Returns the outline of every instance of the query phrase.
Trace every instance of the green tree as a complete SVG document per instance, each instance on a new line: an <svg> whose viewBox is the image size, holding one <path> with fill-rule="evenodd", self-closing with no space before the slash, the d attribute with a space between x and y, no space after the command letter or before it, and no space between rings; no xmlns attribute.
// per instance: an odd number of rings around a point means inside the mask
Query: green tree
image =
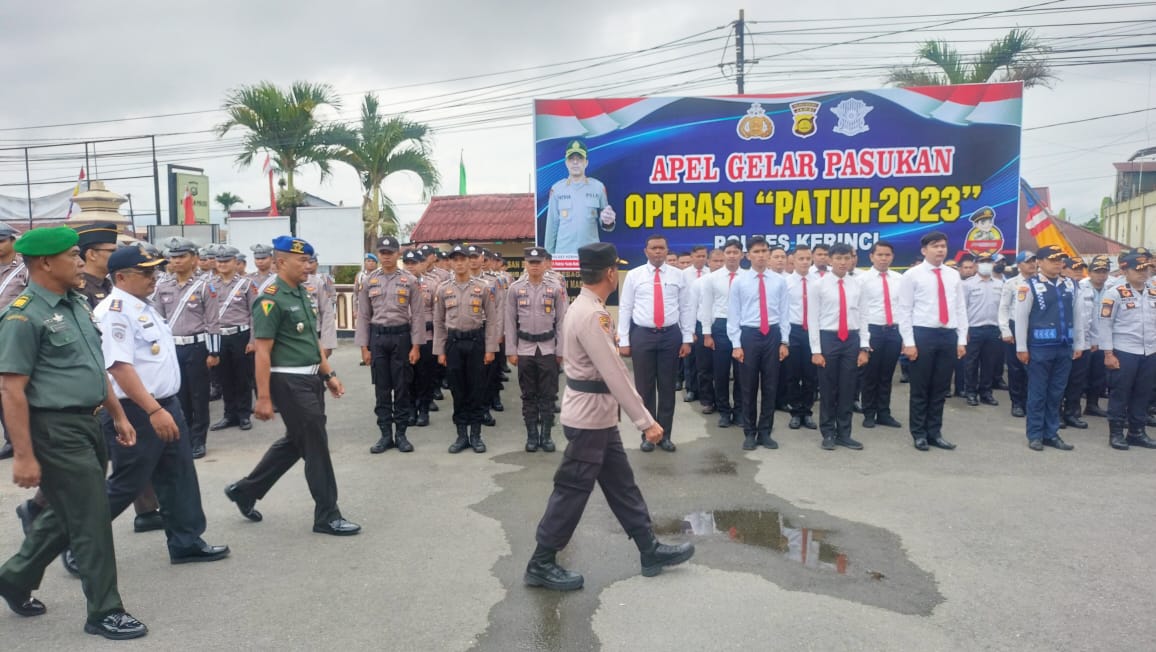
<svg viewBox="0 0 1156 652"><path fill-rule="evenodd" d="M245 129L241 152L235 161L242 166L250 166L261 152L270 152L276 169L285 177L289 197L296 197L295 173L308 165L317 165L323 179L329 174L335 144L346 137L349 130L342 126L324 123L316 115L319 107L327 105L336 109L340 107L340 99L330 85L298 81L284 90L269 82L235 88L227 94L223 107L229 118L215 129L219 137L223 137L235 128ZM296 232L296 210L289 212L291 231Z"/></svg>
<svg viewBox="0 0 1156 652"><path fill-rule="evenodd" d="M1100 215L1093 215L1093 217L1088 221L1081 225L1084 228L1094 233L1103 235L1103 225L1101 221Z"/></svg>
<svg viewBox="0 0 1156 652"><path fill-rule="evenodd" d="M887 76L886 83L900 87L977 83L997 81L1023 81L1026 88L1040 85L1049 87L1056 78L1047 59L1050 48L1041 44L1032 30L1012 29L1006 36L992 42L984 51L967 58L945 40L930 40L922 44L912 65L894 67Z"/></svg>
<svg viewBox="0 0 1156 652"><path fill-rule="evenodd" d="M233 206L243 202L242 198L230 192L224 192L217 195L214 199L222 208L227 214Z"/></svg>
<svg viewBox="0 0 1156 652"><path fill-rule="evenodd" d="M440 179L432 158L430 126L398 116L387 118L379 114L379 102L374 94L368 92L362 100L360 124L355 128L346 132L332 156L334 160L344 162L356 170L363 186L363 217L367 250L372 250L373 242L379 234L399 235L401 226L395 203L382 190L382 183L393 174L408 173L415 175L421 181L424 195L430 195L437 189Z"/></svg>

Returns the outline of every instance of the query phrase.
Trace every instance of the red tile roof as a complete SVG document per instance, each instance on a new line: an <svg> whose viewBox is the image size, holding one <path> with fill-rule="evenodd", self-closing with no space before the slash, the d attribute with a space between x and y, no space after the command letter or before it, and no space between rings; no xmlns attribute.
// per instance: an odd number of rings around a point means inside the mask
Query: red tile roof
<svg viewBox="0 0 1156 652"><path fill-rule="evenodd" d="M530 193L513 194L487 194L433 197L413 231L409 240L416 243L441 243L455 241L484 242L511 241L533 241L535 237L535 196Z"/></svg>

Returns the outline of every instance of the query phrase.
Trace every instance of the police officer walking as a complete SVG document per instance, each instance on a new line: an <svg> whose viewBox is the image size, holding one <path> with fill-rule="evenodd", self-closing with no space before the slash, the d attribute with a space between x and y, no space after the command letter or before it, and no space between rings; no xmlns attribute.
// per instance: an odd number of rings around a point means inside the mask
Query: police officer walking
<svg viewBox="0 0 1156 652"><path fill-rule="evenodd" d="M1126 450L1131 446L1156 449L1156 444L1145 432L1147 418L1146 409L1156 386L1156 288L1147 282L1152 262L1145 254L1131 253L1120 259L1125 281L1104 292L1101 302L1097 329L1111 388L1108 408L1111 448Z"/></svg>
<svg viewBox="0 0 1156 652"><path fill-rule="evenodd" d="M1027 436L1031 450L1042 451L1045 444L1063 451L1075 448L1059 438L1060 405L1073 359L1081 356L1085 337L1082 305L1076 298L1075 284L1061 276L1065 255L1059 247L1045 246L1036 252L1040 273L1017 288L1015 310L1017 359L1027 367L1028 379L1027 416Z"/></svg>
<svg viewBox="0 0 1156 652"><path fill-rule="evenodd" d="M108 413L101 420L113 463L107 489L110 514L114 520L150 481L155 488L164 513L170 559L173 564L215 561L229 555L229 547L208 545L202 538L206 525L188 431L178 396L181 379L174 336L160 313L147 302L155 287L155 275L166 260L135 246L123 247L110 256L108 265L115 287L93 312L102 332L102 349L114 392L137 435L136 445L130 448L113 447L117 434Z"/></svg>
<svg viewBox="0 0 1156 652"><path fill-rule="evenodd" d="M508 358L511 365L517 368L526 433L525 452L535 452L539 447L546 452L553 452L556 448L551 436L554 419L553 405L557 395L558 366L563 360L563 325L568 304L566 293L562 287L545 280L545 250L535 247L529 247L524 250L524 260L527 274L510 285L506 300L505 337L512 350Z"/></svg>
<svg viewBox="0 0 1156 652"><path fill-rule="evenodd" d="M250 381L252 365L251 357L250 330L251 319L249 305L257 291L251 280L236 273L235 262L238 251L230 246L220 246L216 253L218 280L215 286L218 332L220 336L220 359L218 370L224 404L224 416L209 429L216 431L238 426L243 430L251 430L252 398Z"/></svg>
<svg viewBox="0 0 1156 652"><path fill-rule="evenodd" d="M116 564L105 478L108 453L95 411L102 404L108 411L121 446L133 446L137 437L107 379L100 338L84 296L74 291L82 282L77 233L66 227L31 229L16 242L16 250L23 255L31 278L27 290L0 314L0 392L14 449L13 480L24 489L41 486L51 503L34 520L19 552L0 567L0 595L14 612L25 617L45 614L46 607L30 593L40 585L47 565L71 543L89 608L84 631L114 639L138 638L147 634L147 627L125 612L117 588Z"/></svg>
<svg viewBox="0 0 1156 652"><path fill-rule="evenodd" d="M663 438L662 426L655 421L630 381L624 364L615 354L614 324L603 302L618 286L618 254L612 243L597 243L581 247L578 252L583 289L569 310L563 329L563 346L568 389L564 394L561 419L568 445L554 480L554 488L536 532L537 545L524 574L525 584L563 591L582 588L584 577L558 565L555 554L569 543L596 482L600 485L613 513L640 551L642 575L649 577L659 574L663 568L689 561L695 551L693 544L665 545L656 540L649 511L635 480L618 429L620 407L651 444Z"/></svg>
<svg viewBox="0 0 1156 652"><path fill-rule="evenodd" d="M405 433L415 411L411 393L413 366L419 359L421 342L425 334L421 291L417 279L397 267L398 243L394 237L386 236L379 239L377 245L381 268L367 276L359 297L354 344L361 347L361 360L370 366L376 396L375 411L381 438L369 449L372 454L382 453L396 446L402 452L412 452L413 448Z"/></svg>
<svg viewBox="0 0 1156 652"><path fill-rule="evenodd" d="M261 420L272 420L275 405L286 427L285 435L273 443L249 475L224 489L226 496L235 503L243 517L255 522L262 521L263 515L253 507L299 459L304 459L306 481L315 503L313 532L339 536L356 535L362 527L345 519L337 505L338 490L329 449L324 401L325 387L336 399L343 395L344 389L324 354L316 334L316 317L304 288L308 260L315 252L306 240L281 235L272 242L277 276L252 305L256 354L257 401L254 414Z"/></svg>
<svg viewBox="0 0 1156 652"><path fill-rule="evenodd" d="M494 362L498 347L498 319L495 295L486 281L470 276L469 257L478 253L476 246L456 245L449 254L454 277L438 286L434 300L434 336L433 353L447 370L447 376L454 403L453 416L457 437L449 448L449 453L459 453L468 446L478 453L485 453L486 447L481 437L481 427L485 411L485 367Z"/></svg>

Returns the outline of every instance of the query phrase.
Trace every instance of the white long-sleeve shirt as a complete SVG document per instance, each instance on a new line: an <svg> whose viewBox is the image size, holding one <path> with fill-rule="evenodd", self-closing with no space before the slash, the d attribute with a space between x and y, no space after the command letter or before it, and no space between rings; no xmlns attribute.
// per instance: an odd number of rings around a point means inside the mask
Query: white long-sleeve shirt
<svg viewBox="0 0 1156 652"><path fill-rule="evenodd" d="M956 271L943 265L936 268L925 261L910 268L904 274L900 288L899 305L897 319L904 346L915 346L914 327L947 328L956 331L958 346L966 346L968 329L967 315L960 276ZM948 314L947 324L940 323L939 315L938 279L934 269L939 269L943 281Z"/></svg>
<svg viewBox="0 0 1156 652"><path fill-rule="evenodd" d="M858 332L860 337L860 348L869 348L870 336L867 322L863 317L864 311L864 297L859 279L848 274L841 278L831 272L813 284L809 294L808 334L812 352L822 354L820 331L838 331L840 312L839 281L843 281L843 288L846 302L848 333Z"/></svg>
<svg viewBox="0 0 1156 652"><path fill-rule="evenodd" d="M881 325L887 325L886 314L884 307L884 301L883 274L873 267L867 270L860 271L856 276L860 281L865 303L863 314L866 324ZM899 273L888 269L886 276L891 307L892 325L897 324L899 288L903 278Z"/></svg>
<svg viewBox="0 0 1156 652"><path fill-rule="evenodd" d="M733 272L724 267L703 277L698 284L699 302L697 319L702 325L704 333L709 332L714 319L726 319L728 315L728 306L730 289L734 281L742 272L742 268L737 269Z"/></svg>
<svg viewBox="0 0 1156 652"><path fill-rule="evenodd" d="M681 270L665 264L658 268L648 263L628 272L620 288L619 311L620 317L618 326L619 346L630 347L630 322L640 327L651 328L677 326L682 333L682 343L692 343L694 338L694 311L686 278ZM654 277L657 268L662 288L664 320L662 324L655 324L654 287Z"/></svg>

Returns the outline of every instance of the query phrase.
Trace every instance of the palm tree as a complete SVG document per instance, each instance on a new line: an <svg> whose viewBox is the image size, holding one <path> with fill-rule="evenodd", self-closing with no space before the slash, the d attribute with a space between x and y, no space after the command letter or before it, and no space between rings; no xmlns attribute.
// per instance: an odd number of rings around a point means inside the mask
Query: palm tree
<svg viewBox="0 0 1156 652"><path fill-rule="evenodd" d="M227 94L223 107L229 118L215 129L220 138L237 126L247 130L242 144L243 150L236 160L240 166L252 165L255 157L263 151L271 152L275 167L285 176L288 194L295 195L294 174L309 164L317 164L323 180L329 173L334 143L343 139L348 130L343 126L319 122L316 110L323 105L340 108L340 98L329 84L315 84L298 81L284 91L268 81L233 89ZM295 233L296 217L295 210L290 213L290 228Z"/></svg>
<svg viewBox="0 0 1156 652"><path fill-rule="evenodd" d="M230 192L224 192L217 195L214 199L223 209L227 213L231 210L232 206L243 202L242 198Z"/></svg>
<svg viewBox="0 0 1156 652"><path fill-rule="evenodd" d="M1030 30L1012 29L1006 36L993 42L970 62L945 40L926 41L920 48L915 64L892 68L885 83L903 87L974 83L984 83L994 81L1022 81L1025 87L1042 86L1049 87L1056 78L1047 60L1050 48L1041 44Z"/></svg>
<svg viewBox="0 0 1156 652"><path fill-rule="evenodd" d="M412 173L420 179L425 195L432 195L439 183L439 176L432 158L429 126L408 120L400 116L386 118L378 113L379 103L375 94L367 93L362 101L360 126L345 135L331 158L352 166L358 173L364 189L363 212L367 249L372 250L372 243L379 234L399 234L400 223L395 204L381 189L382 183L390 176L399 173Z"/></svg>

